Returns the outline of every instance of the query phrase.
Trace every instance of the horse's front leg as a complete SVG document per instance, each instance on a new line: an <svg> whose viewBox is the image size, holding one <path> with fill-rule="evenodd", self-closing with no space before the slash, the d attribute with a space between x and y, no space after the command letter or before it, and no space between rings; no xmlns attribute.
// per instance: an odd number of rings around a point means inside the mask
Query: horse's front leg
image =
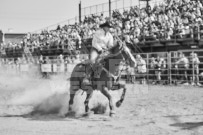
<svg viewBox="0 0 203 135"><path fill-rule="evenodd" d="M85 107L85 111L88 115L89 111L89 101L91 98L93 94L93 89L92 88L90 89L86 92L87 94L85 102L84 101Z"/></svg>
<svg viewBox="0 0 203 135"><path fill-rule="evenodd" d="M76 90L71 89L70 92L69 106L68 112L69 110L69 112L72 111L72 106L74 102L74 98L76 93Z"/></svg>
<svg viewBox="0 0 203 135"><path fill-rule="evenodd" d="M113 102L112 96L110 95L109 90L107 87L103 87L101 91L103 95L107 97L109 101L110 112L110 116L113 116L115 114L115 110L114 107L115 109Z"/></svg>

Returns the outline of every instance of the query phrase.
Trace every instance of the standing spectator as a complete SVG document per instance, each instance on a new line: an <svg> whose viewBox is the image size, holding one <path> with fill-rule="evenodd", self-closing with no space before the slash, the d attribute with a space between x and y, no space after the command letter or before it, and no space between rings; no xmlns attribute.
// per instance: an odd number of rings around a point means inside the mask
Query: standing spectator
<svg viewBox="0 0 203 135"><path fill-rule="evenodd" d="M57 72L62 73L65 71L64 59L62 54L61 53L58 57L57 62Z"/></svg>
<svg viewBox="0 0 203 135"><path fill-rule="evenodd" d="M186 83L187 86L188 83L188 76L187 72L189 68L189 62L188 57L187 59L183 53L181 53L179 57L179 59L176 63L179 71L179 73L182 77L182 78L181 82Z"/></svg>
<svg viewBox="0 0 203 135"><path fill-rule="evenodd" d="M191 72L190 77L191 82L192 80L191 85L195 85L196 83L197 86L201 86L201 84L199 82L199 67L200 61L196 53L191 53L190 56L191 57L190 62L190 74Z"/></svg>
<svg viewBox="0 0 203 135"><path fill-rule="evenodd" d="M151 76L152 80L152 84L155 84L155 80L156 78L155 74L156 66L157 63L154 57L152 57L150 62L150 66L148 67L150 67L149 74Z"/></svg>
<svg viewBox="0 0 203 135"><path fill-rule="evenodd" d="M75 57L74 64L76 64L81 63L80 55L78 53Z"/></svg>
<svg viewBox="0 0 203 135"><path fill-rule="evenodd" d="M44 56L42 62L41 60L42 64L51 64L51 62L48 56L45 57ZM43 70L42 75L43 78L48 78L49 77L49 73L48 72L44 72Z"/></svg>
<svg viewBox="0 0 203 135"><path fill-rule="evenodd" d="M126 82L129 83L134 83L133 80L134 78L133 77L134 73L133 75L134 71L134 70L130 65L128 61L126 63L126 74L127 72L126 77Z"/></svg>
<svg viewBox="0 0 203 135"><path fill-rule="evenodd" d="M163 79L162 76L162 74L164 70L166 67L166 63L164 59L159 57L159 55L156 60L155 67L156 80L156 84L160 84L162 79Z"/></svg>
<svg viewBox="0 0 203 135"><path fill-rule="evenodd" d="M136 56L137 64L137 69L138 75L139 73L141 78L140 82L141 84L145 84L146 82L145 81L146 71L147 73L146 63L144 59L139 55Z"/></svg>

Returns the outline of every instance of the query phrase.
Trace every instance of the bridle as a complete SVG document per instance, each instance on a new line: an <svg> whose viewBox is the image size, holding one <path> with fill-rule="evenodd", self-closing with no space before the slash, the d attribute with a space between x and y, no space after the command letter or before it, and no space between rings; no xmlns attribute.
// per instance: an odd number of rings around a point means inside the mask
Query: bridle
<svg viewBox="0 0 203 135"><path fill-rule="evenodd" d="M123 57L122 51L124 51L124 46L126 46L120 39L118 36L115 37L120 40L118 41L121 42L121 47L119 47L119 51L117 53L113 54L109 54L106 58L117 56L120 54L122 55L123 61L124 59L124 55ZM115 47L113 47L108 50L111 50L113 48Z"/></svg>
<svg viewBox="0 0 203 135"><path fill-rule="evenodd" d="M123 43L117 35L116 37L121 44L121 47L119 47L119 51L117 53L108 55L108 56L104 58L107 58L117 56L120 54L121 55L123 60L125 60L125 58L122 53L123 50L124 52L124 47L126 47L126 44ZM104 67L102 68L108 75L109 73L109 77L110 76L115 80L113 80L115 84L117 80L121 75L122 70L123 71L123 67L122 69L119 73L120 74L116 75L113 74Z"/></svg>

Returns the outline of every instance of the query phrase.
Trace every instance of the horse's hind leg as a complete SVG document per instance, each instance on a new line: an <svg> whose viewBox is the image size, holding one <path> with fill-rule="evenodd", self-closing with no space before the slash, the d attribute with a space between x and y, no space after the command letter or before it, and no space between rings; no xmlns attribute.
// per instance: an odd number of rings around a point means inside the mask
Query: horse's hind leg
<svg viewBox="0 0 203 135"><path fill-rule="evenodd" d="M126 92L126 86L122 84L118 84L120 89L121 87L123 90L122 94L119 101L116 102L116 106L119 107L120 107L124 100Z"/></svg>
<svg viewBox="0 0 203 135"><path fill-rule="evenodd" d="M103 87L103 90L102 88L101 93L107 97L109 101L110 112L110 116L114 116L112 115L115 114L115 112L113 102L112 96L111 96L107 87Z"/></svg>

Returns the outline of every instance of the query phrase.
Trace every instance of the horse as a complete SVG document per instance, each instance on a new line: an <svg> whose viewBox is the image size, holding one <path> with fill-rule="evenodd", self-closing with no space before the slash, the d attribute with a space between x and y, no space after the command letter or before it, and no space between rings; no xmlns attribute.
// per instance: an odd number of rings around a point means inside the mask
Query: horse
<svg viewBox="0 0 203 135"><path fill-rule="evenodd" d="M129 48L122 42L117 42L117 45L116 45L112 48L110 50L111 53L103 58L100 62L101 63L98 67L100 68L99 74L100 75L95 77L95 75L91 76L91 83L87 85L83 83L83 80L86 74L88 69L92 69L90 63L86 62L86 63L83 62L76 65L73 70L71 74L70 81L70 94L69 107L69 111L70 113L73 104L75 93L80 89L87 93L87 94L86 98L84 102L85 107L85 111L88 115L89 111L89 107L88 105L91 98L94 90L99 90L104 96L108 98L110 110L110 116L113 116L115 113L114 105L112 101L112 97L110 93L109 94L109 90L118 90L123 89L120 99L116 103L116 107L120 107L125 98L126 88L125 84L119 82L119 79L121 75L121 73L118 65L119 65L124 61L128 61L132 67L136 65L136 61L134 57L131 53Z"/></svg>

